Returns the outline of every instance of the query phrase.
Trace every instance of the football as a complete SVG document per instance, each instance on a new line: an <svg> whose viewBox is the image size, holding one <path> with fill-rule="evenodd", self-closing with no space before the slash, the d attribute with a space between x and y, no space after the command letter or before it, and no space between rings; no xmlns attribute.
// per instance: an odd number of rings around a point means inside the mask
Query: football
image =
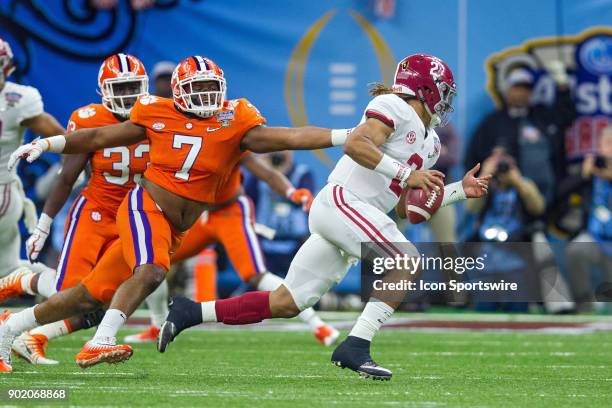
<svg viewBox="0 0 612 408"><path fill-rule="evenodd" d="M408 220L413 224L417 224L429 220L432 215L438 210L443 200L444 190L442 189L438 191L432 190L428 196L422 189L416 188L418 189L410 189L407 193L405 198L406 212Z"/></svg>

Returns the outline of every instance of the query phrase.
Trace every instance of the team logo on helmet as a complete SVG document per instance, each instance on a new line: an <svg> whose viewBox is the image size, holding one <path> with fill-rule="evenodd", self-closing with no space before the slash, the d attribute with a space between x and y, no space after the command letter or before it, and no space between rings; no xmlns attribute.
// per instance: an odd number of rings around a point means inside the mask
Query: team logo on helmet
<svg viewBox="0 0 612 408"><path fill-rule="evenodd" d="M139 97L148 95L148 77L143 63L137 58L129 54L118 53L107 58L102 64L99 71L98 78L99 93L101 94L103 103L106 108L115 114L128 119L132 108Z"/></svg>
<svg viewBox="0 0 612 408"><path fill-rule="evenodd" d="M177 106L182 110L204 118L208 118L213 116L224 107L226 95L226 83L223 72L213 61L205 57L196 55L185 59L174 70L171 81L174 101Z"/></svg>

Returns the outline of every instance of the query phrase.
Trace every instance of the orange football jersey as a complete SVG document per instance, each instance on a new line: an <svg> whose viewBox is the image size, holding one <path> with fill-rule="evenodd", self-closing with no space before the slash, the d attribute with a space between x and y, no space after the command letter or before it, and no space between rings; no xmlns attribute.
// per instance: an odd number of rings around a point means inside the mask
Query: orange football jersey
<svg viewBox="0 0 612 408"><path fill-rule="evenodd" d="M266 122L256 108L245 99L232 100L227 102L223 109L210 118L202 118L182 113L175 108L173 100L154 96L140 97L132 110L130 120L136 124L145 127L151 148L150 155L151 162L144 175L149 180L182 197L200 202L212 204L222 203L236 194L240 185L240 174L235 169L240 158L246 153L240 149L241 139L248 130Z"/></svg>
<svg viewBox="0 0 612 408"><path fill-rule="evenodd" d="M91 169L91 174L87 185L83 191L83 195L102 209L115 214L121 202L127 193L135 184L146 170L149 160L149 147L148 140L128 147L123 146L103 149L95 152L91 155L89 162ZM112 113L101 104L91 104L73 111L68 124L69 138L70 133L78 129L99 127L121 123Z"/></svg>

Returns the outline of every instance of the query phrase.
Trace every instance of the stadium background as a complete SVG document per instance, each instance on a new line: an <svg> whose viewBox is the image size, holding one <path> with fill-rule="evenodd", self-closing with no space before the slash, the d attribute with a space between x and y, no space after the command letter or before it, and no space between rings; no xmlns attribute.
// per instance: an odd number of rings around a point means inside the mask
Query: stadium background
<svg viewBox="0 0 612 408"><path fill-rule="evenodd" d="M357 123L368 100L368 83L381 80L388 83L399 58L416 51L439 55L453 68L459 91L452 120L464 148L478 122L494 107L497 63L544 42L556 54L570 44L564 59L576 81L597 83L598 78L585 72L574 46L593 36L603 35L606 39L602 60L610 59L612 29L605 24L612 21L612 7L603 1L516 0L510 8L485 0L450 0L431 7L407 1L342 0L307 2L274 0L255 2L240 0L231 3L207 0L145 1L132 0L54 1L14 0L0 3L0 35L12 44L19 68L15 75L18 81L37 87L43 96L47 110L65 124L70 113L77 107L100 100L95 90L100 60L113 53L128 52L141 58L149 70L160 60L178 61L188 55L199 54L209 56L224 69L228 82L228 97L247 97L258 107L271 125L300 126L308 123L333 128L350 127ZM342 151L337 148L319 152L296 152L296 161L307 164L314 171L317 188L323 186L329 170ZM58 156L49 155L45 160L20 169L28 194L32 196L33 182ZM537 98L551 100L553 85L536 59L534 70L538 76ZM589 122L593 116L607 124L612 114L599 98L595 109L579 112ZM585 143L571 152L571 159L580 159L585 152L593 151L594 143ZM352 288L357 283L358 274L351 273L347 282ZM408 237L417 239L422 229L412 228ZM611 77L612 68L608 62L608 71L599 76ZM594 135L595 126L584 127ZM459 221L462 227L469 226L469 221ZM463 170L454 168L455 177ZM391 13L384 7L391 4Z"/></svg>

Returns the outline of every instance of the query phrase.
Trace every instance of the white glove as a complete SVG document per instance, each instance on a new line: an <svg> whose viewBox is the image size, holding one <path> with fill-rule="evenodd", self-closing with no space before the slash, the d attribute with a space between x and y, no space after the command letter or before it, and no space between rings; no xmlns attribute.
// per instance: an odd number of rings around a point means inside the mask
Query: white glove
<svg viewBox="0 0 612 408"><path fill-rule="evenodd" d="M66 138L62 135L41 139L37 139L30 143L21 146L11 154L8 163L8 168L10 172L18 163L20 159L25 158L28 163L33 162L41 156L43 152L48 151L59 153L63 152L66 142Z"/></svg>
<svg viewBox="0 0 612 408"><path fill-rule="evenodd" d="M561 86L569 85L569 77L567 73L565 64L559 60L554 60L547 63L546 66L547 71L556 83Z"/></svg>
<svg viewBox="0 0 612 408"><path fill-rule="evenodd" d="M48 145L47 143L41 143L37 140L30 143L21 146L12 153L11 154L8 163L8 168L10 172L18 163L20 159L25 158L28 163L32 162L39 158L46 149Z"/></svg>
<svg viewBox="0 0 612 408"><path fill-rule="evenodd" d="M26 251L27 255L31 262L37 259L39 254L43 248L50 231L51 224L53 219L46 214L42 213L33 233L26 242Z"/></svg>

